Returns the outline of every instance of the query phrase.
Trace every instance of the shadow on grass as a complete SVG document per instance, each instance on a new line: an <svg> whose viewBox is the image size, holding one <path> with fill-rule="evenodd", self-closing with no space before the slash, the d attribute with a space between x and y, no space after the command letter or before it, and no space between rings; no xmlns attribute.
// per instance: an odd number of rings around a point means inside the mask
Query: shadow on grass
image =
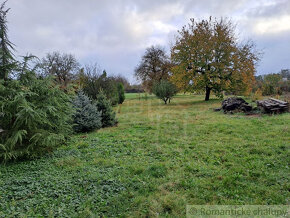
<svg viewBox="0 0 290 218"><path fill-rule="evenodd" d="M189 101L179 102L174 102L174 98L169 105L168 103L167 106L176 106L181 105L185 106L186 105L190 106L195 105L209 105L215 103L219 103L222 101L219 99L210 99L209 101L201 100L197 100L195 101L191 99L187 100Z"/></svg>
<svg viewBox="0 0 290 218"><path fill-rule="evenodd" d="M126 101L135 100L141 100L139 101L144 100L142 101L146 100L145 101L147 100L151 100L156 98L156 96L152 95L148 95L147 97L143 96L138 97L140 96L133 97L126 99Z"/></svg>

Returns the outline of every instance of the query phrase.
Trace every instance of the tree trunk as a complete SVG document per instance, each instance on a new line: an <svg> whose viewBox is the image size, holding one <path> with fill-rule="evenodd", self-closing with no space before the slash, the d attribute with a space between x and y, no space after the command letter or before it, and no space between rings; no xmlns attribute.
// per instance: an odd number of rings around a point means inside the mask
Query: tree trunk
<svg viewBox="0 0 290 218"><path fill-rule="evenodd" d="M208 101L210 96L210 92L211 90L207 85L206 87L206 92L205 101Z"/></svg>
<svg viewBox="0 0 290 218"><path fill-rule="evenodd" d="M164 98L166 99L163 99L165 104L167 104L167 102L168 98Z"/></svg>

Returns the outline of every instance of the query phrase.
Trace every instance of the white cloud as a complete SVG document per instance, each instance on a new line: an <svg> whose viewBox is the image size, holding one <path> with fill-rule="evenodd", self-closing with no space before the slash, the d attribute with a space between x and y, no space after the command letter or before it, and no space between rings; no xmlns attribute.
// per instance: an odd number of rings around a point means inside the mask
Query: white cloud
<svg viewBox="0 0 290 218"><path fill-rule="evenodd" d="M274 18L265 18L260 20L256 23L254 27L254 31L258 34L268 34L277 33L290 30L290 15L285 15L280 17Z"/></svg>

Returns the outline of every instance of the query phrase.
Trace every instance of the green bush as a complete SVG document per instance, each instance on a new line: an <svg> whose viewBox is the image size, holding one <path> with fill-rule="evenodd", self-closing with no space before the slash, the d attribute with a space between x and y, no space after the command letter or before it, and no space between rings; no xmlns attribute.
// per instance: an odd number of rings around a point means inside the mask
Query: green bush
<svg viewBox="0 0 290 218"><path fill-rule="evenodd" d="M122 83L119 83L117 89L118 87L118 90L119 102L117 103L122 104L124 102L125 98L125 94L124 87Z"/></svg>
<svg viewBox="0 0 290 218"><path fill-rule="evenodd" d="M108 100L103 92L104 91L100 91L98 95L97 94L97 99L96 104L98 111L99 111L103 114L101 114L102 118L102 127L108 127L113 126L117 124L116 115L116 114L113 110L112 105L111 107L111 102Z"/></svg>
<svg viewBox="0 0 290 218"><path fill-rule="evenodd" d="M73 115L74 125L74 130L77 132L86 132L101 128L102 127L101 116L101 112L99 112L95 104L92 103L88 96L86 96L81 90L76 97L73 103L75 110L75 114Z"/></svg>
<svg viewBox="0 0 290 218"><path fill-rule="evenodd" d="M177 94L177 89L175 85L170 82L166 80L162 80L159 82L154 83L153 88L153 92L159 99L163 100L166 105L168 100L169 100L169 104L173 96Z"/></svg>
<svg viewBox="0 0 290 218"><path fill-rule="evenodd" d="M70 97L58 88L54 86L51 80L47 79L38 79L34 73L29 72L21 75L20 80L10 80L6 81L0 80L0 121L1 127L4 131L0 131L0 159L3 161L25 157L33 157L42 152L50 150L54 147L60 145L65 142L66 137L71 131L71 125L72 109Z"/></svg>
<svg viewBox="0 0 290 218"><path fill-rule="evenodd" d="M107 99L109 99L112 105L117 105L119 101L119 97L118 92L117 83L113 77L108 77L106 71L105 71L101 74L97 73L97 69L93 66L86 66L85 71L82 76L82 88L85 94L91 98L92 99L96 100L97 96L100 92L102 90L105 95Z"/></svg>

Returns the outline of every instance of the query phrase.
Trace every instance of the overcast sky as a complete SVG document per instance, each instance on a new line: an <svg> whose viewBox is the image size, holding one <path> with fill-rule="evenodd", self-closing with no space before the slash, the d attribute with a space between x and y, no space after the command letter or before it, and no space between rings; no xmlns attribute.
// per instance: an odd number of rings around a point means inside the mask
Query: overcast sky
<svg viewBox="0 0 290 218"><path fill-rule="evenodd" d="M9 0L6 6L12 8L8 15L9 25L9 35L11 40L16 46L18 55L29 53L42 57L48 52L57 51L74 54L83 64L96 62L110 74L121 74L126 76L130 81L134 82L134 69L146 47L157 44L169 49L170 45L174 40L174 36L181 27L189 22L189 18L202 19L210 16L219 17L230 17L237 25L237 32L242 40L253 39L256 43L258 49L262 49L264 54L258 68L258 74L277 72L282 68L290 68L290 0Z"/></svg>

